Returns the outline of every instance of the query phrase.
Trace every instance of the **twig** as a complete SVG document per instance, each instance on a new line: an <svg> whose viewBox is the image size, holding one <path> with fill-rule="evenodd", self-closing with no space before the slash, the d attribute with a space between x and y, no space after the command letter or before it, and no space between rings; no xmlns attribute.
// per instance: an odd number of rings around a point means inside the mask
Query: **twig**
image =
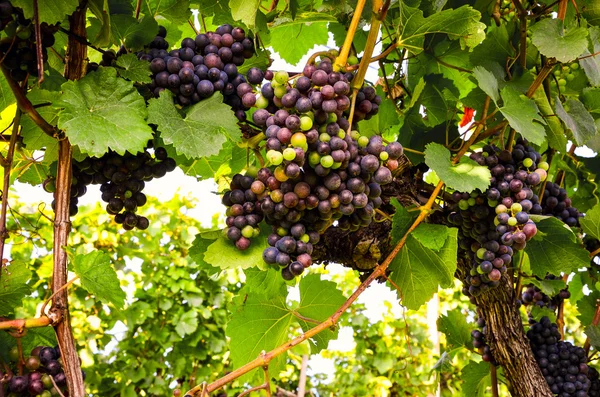
<svg viewBox="0 0 600 397"><path fill-rule="evenodd" d="M191 19L188 19L188 23L196 35L198 35L200 33L197 29L194 23Z"/></svg>
<svg viewBox="0 0 600 397"><path fill-rule="evenodd" d="M492 364L490 364L491 383L492 395L494 397L498 397L499 395L498 387L497 370L496 366Z"/></svg>
<svg viewBox="0 0 600 397"><path fill-rule="evenodd" d="M41 317L20 319L16 319L4 321L0 321L0 330L21 330L29 328L34 328L45 327L53 324L53 319L46 316Z"/></svg>
<svg viewBox="0 0 600 397"><path fill-rule="evenodd" d="M38 85L44 81L44 63L42 51L42 38L39 19L39 13L38 0L33 0L34 22L34 30L36 42L37 69L38 71Z"/></svg>
<svg viewBox="0 0 600 397"><path fill-rule="evenodd" d="M60 397L65 397L56 383L52 375L49 375L49 376L56 391Z"/></svg>
<svg viewBox="0 0 600 397"><path fill-rule="evenodd" d="M140 12L141 10L142 0L137 0L135 12L135 18L136 20L139 19Z"/></svg>
<svg viewBox="0 0 600 397"><path fill-rule="evenodd" d="M519 60L522 67L526 69L526 65L527 37L527 17L528 13L522 4L520 0L512 0L513 3L518 12L519 18L520 37L519 54Z"/></svg>
<svg viewBox="0 0 600 397"><path fill-rule="evenodd" d="M346 35L345 40L339 54L334 63L334 65L341 69L345 67L347 63L347 59L351 50L354 37L356 31L358 27L363 10L367 0L358 0L354 10L354 14L349 27ZM366 57L368 58L371 56L370 54Z"/></svg>
<svg viewBox="0 0 600 397"><path fill-rule="evenodd" d="M45 309L48 303L59 293L63 290L67 288L71 285L77 280L79 279L79 276L76 276L61 287L57 290L45 301L40 310L41 315L45 315Z"/></svg>
<svg viewBox="0 0 600 397"><path fill-rule="evenodd" d="M270 6L269 11L270 12L276 9L278 5L279 0L272 0L272 2Z"/></svg>
<svg viewBox="0 0 600 397"><path fill-rule="evenodd" d="M502 0L496 0L495 2L494 9L492 15L495 22L498 27L502 26L501 25L501 19L500 8Z"/></svg>
<svg viewBox="0 0 600 397"><path fill-rule="evenodd" d="M307 377L306 375L308 364L308 358L309 358L308 354L304 354L302 357L302 361L300 375L299 379L298 392L297 397L304 397L305 395L306 381Z"/></svg>
<svg viewBox="0 0 600 397"><path fill-rule="evenodd" d="M414 149L406 148L408 147L403 147L403 151L420 155L425 155L425 153Z"/></svg>
<svg viewBox="0 0 600 397"><path fill-rule="evenodd" d="M600 50L599 52L595 52L595 53L583 56L582 56L576 59L579 60L584 59L597 56L598 55L600 55Z"/></svg>
<svg viewBox="0 0 600 397"><path fill-rule="evenodd" d="M564 21L566 15L568 3L568 0L560 0L559 3L557 15L557 17L563 21Z"/></svg>
<svg viewBox="0 0 600 397"><path fill-rule="evenodd" d="M594 251L590 253L590 258L594 258L596 255L600 254L600 248L599 248Z"/></svg>
<svg viewBox="0 0 600 397"><path fill-rule="evenodd" d="M76 34L71 31L65 29L60 26L58 26L58 31L59 31L78 41L78 42L91 48L103 54L107 52L108 51L99 48L95 46L84 37Z"/></svg>

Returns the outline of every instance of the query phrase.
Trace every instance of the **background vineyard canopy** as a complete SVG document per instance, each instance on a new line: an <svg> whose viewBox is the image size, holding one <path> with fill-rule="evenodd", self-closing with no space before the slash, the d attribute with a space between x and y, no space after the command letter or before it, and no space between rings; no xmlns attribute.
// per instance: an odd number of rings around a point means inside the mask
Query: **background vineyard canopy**
<svg viewBox="0 0 600 397"><path fill-rule="evenodd" d="M594 0L552 3L493 1L261 1L83 1L15 0L11 4L42 24L55 25L42 80L33 78L37 67L11 71L5 56L0 84L0 123L5 139L0 160L4 170L1 225L4 262L0 282L0 329L15 329L24 335L0 333L0 360L9 363L9 351L18 344L26 356L35 345L56 346L55 325L71 396L84 394L77 353L86 372L86 394L108 396L191 394L235 395L264 382L262 367L266 360L270 377L258 392L296 390L302 354L332 356L337 367L332 379L309 378L308 387L313 393L347 395L443 394L526 396L532 384L545 396L550 392L530 350L519 363L510 363L510 353L526 339L522 323L547 316L564 327L567 338L587 347L590 358L596 357L598 343L598 267L594 265L600 221L597 185L600 114L600 9ZM405 147L398 169L381 156L381 168L391 169L395 180L384 189L385 201L370 225L350 234L332 226L315 246L314 262L338 262L354 270L331 273L315 265L294 281L283 281L280 270L262 261L270 228L261 226L249 249L240 252L224 235L222 209L206 208L216 214L209 224L201 224L189 214L206 203L176 196L164 203L150 199L136 218L141 230L123 231L100 204L81 206L68 231L71 158L78 164L111 151L118 154L143 152L151 138L159 164L173 158L181 172L199 181L197 189L228 190L234 176L277 159L264 150L263 130L250 109L245 119L232 111L228 96L217 92L193 105L168 92L152 98L155 75L139 55L164 27L170 50L186 39L224 24L241 25L250 36L255 49L237 70L252 73L252 68L278 70L271 61L281 59L290 75L301 72L308 57L320 46L338 47L340 51L319 54L355 74L353 88L359 89L368 67L379 74L369 82L383 99L374 115L353 125L364 137L382 136L386 143L398 141ZM543 173L564 188L573 206L587 215L575 226L565 217L534 216L538 233L514 259L498 287L469 302L456 279L468 279L460 254L461 235L445 220L453 192L489 191L492 175L486 164L468 158L490 143L509 149L526 138L548 163ZM379 321L367 320L368 309L353 301L375 280L387 282L404 308L401 316L391 308ZM24 204L9 186L32 185L27 191L55 190L56 216L48 205ZM521 289L556 296L568 286L569 296L555 305L520 305ZM342 355L326 351L342 329L353 329L355 347ZM470 337L478 317L487 321L486 338L494 358ZM27 41L27 29L0 32L1 53L11 52L15 36ZM441 304L428 307L442 313L434 327L426 304L439 291ZM499 338L498 318L516 332L512 341ZM428 342L428 331L443 333L441 344ZM52 295L51 311L40 314ZM172 189L168 175L162 189ZM68 312L61 308L69 297Z"/></svg>

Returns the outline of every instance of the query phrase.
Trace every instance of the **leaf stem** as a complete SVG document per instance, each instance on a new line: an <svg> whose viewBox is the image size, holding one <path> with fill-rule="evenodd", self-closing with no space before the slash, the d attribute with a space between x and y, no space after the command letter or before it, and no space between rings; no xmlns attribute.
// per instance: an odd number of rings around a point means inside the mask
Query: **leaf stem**
<svg viewBox="0 0 600 397"><path fill-rule="evenodd" d="M67 288L71 285L77 280L79 279L79 276L76 276L61 287L57 290L45 301L40 310L41 315L45 315L45 309L48 303L59 293L63 290Z"/></svg>

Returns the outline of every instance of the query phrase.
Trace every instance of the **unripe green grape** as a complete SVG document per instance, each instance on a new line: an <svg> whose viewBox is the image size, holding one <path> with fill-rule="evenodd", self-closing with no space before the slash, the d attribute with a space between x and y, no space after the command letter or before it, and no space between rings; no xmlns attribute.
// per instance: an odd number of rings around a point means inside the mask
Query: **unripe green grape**
<svg viewBox="0 0 600 397"><path fill-rule="evenodd" d="M274 88L274 94L277 98L281 98L282 97L286 94L287 90L285 86L279 86Z"/></svg>
<svg viewBox="0 0 600 397"><path fill-rule="evenodd" d="M533 160L530 158L525 158L523 161L523 166L525 166L527 168L531 167L533 164Z"/></svg>
<svg viewBox="0 0 600 397"><path fill-rule="evenodd" d="M334 161L332 156L330 155L325 155L327 156L323 156L320 160L320 164L325 168L330 168L334 165Z"/></svg>
<svg viewBox="0 0 600 397"><path fill-rule="evenodd" d="M553 72L554 76L559 77L560 77L562 73L561 72L558 68L557 70L556 70Z"/></svg>
<svg viewBox="0 0 600 397"><path fill-rule="evenodd" d="M380 158L380 160L384 161L388 160L389 156L388 152L382 151L379 156Z"/></svg>
<svg viewBox="0 0 600 397"><path fill-rule="evenodd" d="M342 130L339 130L337 135L340 139L344 139L346 135L346 132Z"/></svg>
<svg viewBox="0 0 600 397"><path fill-rule="evenodd" d="M494 222L494 226L498 226L500 223L500 222L497 216L494 219L493 224Z"/></svg>
<svg viewBox="0 0 600 397"><path fill-rule="evenodd" d="M253 166L249 166L246 171L246 175L252 177L252 178L256 178L258 174L259 168L255 166L251 165Z"/></svg>
<svg viewBox="0 0 600 397"><path fill-rule="evenodd" d="M253 228L252 226L248 225L246 225L241 231L242 236L248 238L252 238L254 233Z"/></svg>
<svg viewBox="0 0 600 397"><path fill-rule="evenodd" d="M570 71L570 67L565 65L561 67L562 71L564 72L568 72Z"/></svg>
<svg viewBox="0 0 600 397"><path fill-rule="evenodd" d="M485 247L484 249L483 247L478 249L476 254L478 259L483 259L485 252L487 251Z"/></svg>
<svg viewBox="0 0 600 397"><path fill-rule="evenodd" d="M301 236L300 241L305 242L303 243L308 243L310 240L310 238L308 234L305 234Z"/></svg>
<svg viewBox="0 0 600 397"><path fill-rule="evenodd" d="M321 133L319 137L319 140L323 142L329 142L331 140L331 136L329 134L325 133Z"/></svg>
<svg viewBox="0 0 600 397"><path fill-rule="evenodd" d="M505 205L501 204L497 206L495 210L496 214L504 213L508 211L508 209Z"/></svg>
<svg viewBox="0 0 600 397"><path fill-rule="evenodd" d="M314 113L312 111L308 111L310 112L307 112L301 115L307 117L309 117L314 123Z"/></svg>
<svg viewBox="0 0 600 397"><path fill-rule="evenodd" d="M334 113L329 113L328 116L327 123L330 123L337 122L338 118L336 114Z"/></svg>
<svg viewBox="0 0 600 397"><path fill-rule="evenodd" d="M310 117L306 116L302 116L301 118L300 116L300 126L301 130L306 131L310 130L313 126L313 121Z"/></svg>
<svg viewBox="0 0 600 397"><path fill-rule="evenodd" d="M270 162L274 165L278 165L282 163L283 159L283 154L275 150L269 150L267 153L267 158L269 162Z"/></svg>
<svg viewBox="0 0 600 397"><path fill-rule="evenodd" d="M256 228L253 228L253 235L252 237L254 238L259 236L260 234L260 230L257 226Z"/></svg>
<svg viewBox="0 0 600 397"><path fill-rule="evenodd" d="M340 162L334 162L332 166L330 167L333 169L337 169L341 167L342 163Z"/></svg>
<svg viewBox="0 0 600 397"><path fill-rule="evenodd" d="M522 205L519 203L513 203L511 206L511 211L514 215L515 214L522 211Z"/></svg>
<svg viewBox="0 0 600 397"><path fill-rule="evenodd" d="M327 126L324 124L319 127L318 132L321 134L323 134L327 132Z"/></svg>
<svg viewBox="0 0 600 397"><path fill-rule="evenodd" d="M488 199L488 206L491 207L496 207L498 205L498 201L496 200L494 200Z"/></svg>
<svg viewBox="0 0 600 397"><path fill-rule="evenodd" d="M285 148L283 152L283 158L287 161L291 161L295 159L296 157L296 151L292 148Z"/></svg>
<svg viewBox="0 0 600 397"><path fill-rule="evenodd" d="M355 65L359 63L359 62L358 58L354 55L349 55L347 59L347 63L350 65Z"/></svg>
<svg viewBox="0 0 600 397"><path fill-rule="evenodd" d="M351 138L355 140L358 140L361 136L361 135L358 131L354 130L353 129L350 133Z"/></svg>
<svg viewBox="0 0 600 397"><path fill-rule="evenodd" d="M460 209L463 210L468 210L469 208L469 204L467 200L463 199L461 199L458 204Z"/></svg>
<svg viewBox="0 0 600 397"><path fill-rule="evenodd" d="M309 163L311 166L315 166L320 163L321 156L316 152L311 152L309 156Z"/></svg>
<svg viewBox="0 0 600 397"><path fill-rule="evenodd" d="M369 142L369 138L365 136L362 136L357 140L359 147L365 147L367 146Z"/></svg>
<svg viewBox="0 0 600 397"><path fill-rule="evenodd" d="M555 80L551 80L550 85L553 89L554 88L558 85L557 84Z"/></svg>
<svg viewBox="0 0 600 397"><path fill-rule="evenodd" d="M295 147L302 147L302 148L307 146L307 142L306 135L302 133L298 132L292 135L291 140L291 145Z"/></svg>
<svg viewBox="0 0 600 397"><path fill-rule="evenodd" d="M255 104L255 107L259 109L264 109L269 106L269 101L263 96L259 94L257 97Z"/></svg>
<svg viewBox="0 0 600 397"><path fill-rule="evenodd" d="M567 81L565 79L561 78L558 81L558 85L563 87L566 86Z"/></svg>
<svg viewBox="0 0 600 397"><path fill-rule="evenodd" d="M281 84L285 84L288 80L289 78L289 74L285 71L279 71L275 73L273 80L274 80Z"/></svg>
<svg viewBox="0 0 600 397"><path fill-rule="evenodd" d="M475 198L471 197L467 200L467 201L469 205L469 206L473 206L477 203L476 202Z"/></svg>
<svg viewBox="0 0 600 397"><path fill-rule="evenodd" d="M513 18L515 17L515 13L514 11L510 11L508 15L509 18Z"/></svg>
<svg viewBox="0 0 600 397"><path fill-rule="evenodd" d="M517 219L514 217L509 217L508 222L507 222L509 226L516 226L517 224Z"/></svg>
<svg viewBox="0 0 600 397"><path fill-rule="evenodd" d="M572 73L566 75L566 80L569 81L573 81L575 77Z"/></svg>
<svg viewBox="0 0 600 397"><path fill-rule="evenodd" d="M570 63L570 68L573 70L578 70L580 66L578 63L572 63L571 65Z"/></svg>
<svg viewBox="0 0 600 397"><path fill-rule="evenodd" d="M282 227L278 227L277 230L277 234L282 237L286 236L288 233L287 229L286 229Z"/></svg>
<svg viewBox="0 0 600 397"><path fill-rule="evenodd" d="M19 351L17 346L14 346L9 352L8 356L10 361L17 362L19 361Z"/></svg>
<svg viewBox="0 0 600 397"><path fill-rule="evenodd" d="M549 169L549 163L548 163L545 161L540 161L542 162L538 163L538 168L539 168L546 171Z"/></svg>

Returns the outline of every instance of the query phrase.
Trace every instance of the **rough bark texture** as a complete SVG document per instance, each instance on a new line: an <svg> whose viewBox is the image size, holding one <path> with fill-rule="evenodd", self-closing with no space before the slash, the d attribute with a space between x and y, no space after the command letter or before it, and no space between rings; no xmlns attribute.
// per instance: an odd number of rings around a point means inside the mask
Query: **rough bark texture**
<svg viewBox="0 0 600 397"><path fill-rule="evenodd" d="M68 238L71 227L69 212L72 175L72 157L71 146L67 138L59 141L59 157L57 171L55 202L54 243L53 247L54 263L52 288L54 292L60 289L67 283L68 271L67 266L68 262L67 253L63 247L68 246ZM73 397L85 397L85 388L74 338L71 327L68 309L68 289L65 288L53 298L53 311L62 311L63 319L55 328L61 352L69 393ZM65 76L69 79L81 79L85 74L85 64L87 57L87 47L70 36L67 50L66 59ZM80 7L70 18L70 28L73 33L84 38L86 34L86 8L84 2Z"/></svg>
<svg viewBox="0 0 600 397"><path fill-rule="evenodd" d="M515 291L509 277L505 275L500 286L483 294L477 298L477 310L486 322L486 339L498 364L504 368L505 377L508 381L511 394L516 397L549 397L553 396L535 360L525 333L515 300ZM376 262L387 256L391 249L389 236L391 228L391 221L373 222L368 228L352 233L330 228L315 249L314 256L318 261L337 263L365 272L363 276L368 274ZM423 203L431 190L417 177L407 170L403 175L397 175L394 183L384 189L386 203L394 196L405 206ZM444 223L445 215L441 212L430 215L429 221L435 223ZM456 277L462 280L465 268L464 264L459 261L459 267ZM385 206L385 211L391 215L394 207Z"/></svg>

